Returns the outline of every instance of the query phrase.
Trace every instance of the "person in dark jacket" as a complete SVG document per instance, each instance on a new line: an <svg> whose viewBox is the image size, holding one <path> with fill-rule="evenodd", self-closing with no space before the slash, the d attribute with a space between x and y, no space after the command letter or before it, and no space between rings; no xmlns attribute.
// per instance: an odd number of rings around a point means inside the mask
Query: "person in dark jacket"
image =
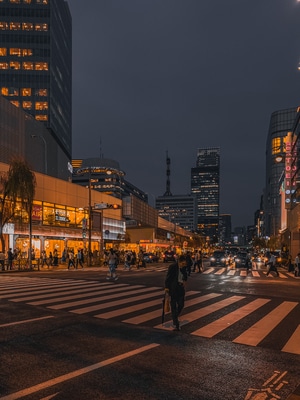
<svg viewBox="0 0 300 400"><path fill-rule="evenodd" d="M181 255L176 263L171 264L168 269L167 275L165 281L165 291L169 293L170 297L170 303L172 319L173 319L174 330L179 331L180 327L178 318L182 311L184 307L185 293L185 286L187 279L187 263L185 255Z"/></svg>

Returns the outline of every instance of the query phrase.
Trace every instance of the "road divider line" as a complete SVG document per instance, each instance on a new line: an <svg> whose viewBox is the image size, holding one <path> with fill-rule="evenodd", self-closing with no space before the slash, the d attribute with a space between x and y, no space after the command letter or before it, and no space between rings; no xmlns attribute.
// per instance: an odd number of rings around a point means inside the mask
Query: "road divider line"
<svg viewBox="0 0 300 400"><path fill-rule="evenodd" d="M43 317L31 319L20 321L13 322L11 323L2 324L1 323L0 328L5 327L17 325L26 323L30 323L36 321L44 320L45 319L54 318L54 316L47 316Z"/></svg>

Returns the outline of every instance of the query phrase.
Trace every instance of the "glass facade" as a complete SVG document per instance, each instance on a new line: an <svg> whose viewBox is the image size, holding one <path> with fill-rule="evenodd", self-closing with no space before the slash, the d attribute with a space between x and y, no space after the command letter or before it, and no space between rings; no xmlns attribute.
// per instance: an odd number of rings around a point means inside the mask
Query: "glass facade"
<svg viewBox="0 0 300 400"><path fill-rule="evenodd" d="M285 165L285 142L287 133L293 130L294 123L297 111L296 107L277 111L272 113L270 121L268 135L266 145L266 179L263 204L263 221L262 236L277 236L281 227L281 199L280 188L284 175L283 176Z"/></svg>
<svg viewBox="0 0 300 400"><path fill-rule="evenodd" d="M71 100L72 90L72 36L71 15L66 1L62 0L1 0L0 8L0 93L15 106L23 109L32 115L35 119L44 123L55 139L57 144L71 160L72 138L71 126L72 116L72 104Z"/></svg>
<svg viewBox="0 0 300 400"><path fill-rule="evenodd" d="M196 165L197 166L191 169L191 193L197 197L197 228L200 233L211 238L217 236L218 232L220 199L220 148L198 148Z"/></svg>

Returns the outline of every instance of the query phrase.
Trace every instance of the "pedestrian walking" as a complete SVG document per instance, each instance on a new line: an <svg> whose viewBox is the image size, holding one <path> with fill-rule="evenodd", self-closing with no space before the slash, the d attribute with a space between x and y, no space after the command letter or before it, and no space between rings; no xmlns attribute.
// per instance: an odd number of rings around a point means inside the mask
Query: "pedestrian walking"
<svg viewBox="0 0 300 400"><path fill-rule="evenodd" d="M52 267L53 263L53 255L51 251L49 253L49 264L48 262L49 266L51 265Z"/></svg>
<svg viewBox="0 0 300 400"><path fill-rule="evenodd" d="M191 253L188 251L186 254L186 267L188 276L192 275L191 274L192 267L193 263L193 260L191 256Z"/></svg>
<svg viewBox="0 0 300 400"><path fill-rule="evenodd" d="M171 313L173 322L173 326L175 331L179 331L180 329L179 317L184 307L185 293L185 287L187 279L187 264L185 255L180 255L177 262L171 264L168 269L167 275L165 281L165 292L169 293L170 299Z"/></svg>
<svg viewBox="0 0 300 400"><path fill-rule="evenodd" d="M294 260L295 266L295 275L296 277L300 276L300 253L298 253L295 258L295 262Z"/></svg>
<svg viewBox="0 0 300 400"><path fill-rule="evenodd" d="M0 251L0 266L3 272L5 269L5 255L3 251Z"/></svg>
<svg viewBox="0 0 300 400"><path fill-rule="evenodd" d="M58 266L58 253L57 249L54 249L53 256L53 266Z"/></svg>
<svg viewBox="0 0 300 400"><path fill-rule="evenodd" d="M45 250L42 250L41 255L41 267L44 267L45 264L49 269L49 265L47 261L47 255Z"/></svg>
<svg viewBox="0 0 300 400"><path fill-rule="evenodd" d="M118 261L118 258L116 254L112 248L111 248L108 255L108 265L109 271L107 277L108 281L109 280L111 279L115 281L119 278L118 277L116 274L116 269Z"/></svg>
<svg viewBox="0 0 300 400"><path fill-rule="evenodd" d="M266 275L268 276L271 271L274 271L277 275L278 277L279 275L276 265L276 258L274 254L271 254L270 260L269 261L267 265L269 266L268 270Z"/></svg>
<svg viewBox="0 0 300 400"><path fill-rule="evenodd" d="M84 268L82 259L83 253L82 255L81 249L78 249L76 261L76 270L78 267L79 264L82 268Z"/></svg>
<svg viewBox="0 0 300 400"><path fill-rule="evenodd" d="M9 248L9 250L7 252L7 257L8 261L7 270L12 270L13 268L13 263L14 255L11 248Z"/></svg>
<svg viewBox="0 0 300 400"><path fill-rule="evenodd" d="M202 271L202 254L200 250L195 253L194 264L193 272L196 272L196 268L198 269L198 273L201 273Z"/></svg>
<svg viewBox="0 0 300 400"><path fill-rule="evenodd" d="M75 268L74 258L74 254L73 250L70 250L68 254L68 259L69 257L68 264L68 268L69 270L72 265L75 269L76 267Z"/></svg>
<svg viewBox="0 0 300 400"><path fill-rule="evenodd" d="M125 255L124 270L130 270L131 266L131 262L132 254L131 256L130 252L126 252Z"/></svg>

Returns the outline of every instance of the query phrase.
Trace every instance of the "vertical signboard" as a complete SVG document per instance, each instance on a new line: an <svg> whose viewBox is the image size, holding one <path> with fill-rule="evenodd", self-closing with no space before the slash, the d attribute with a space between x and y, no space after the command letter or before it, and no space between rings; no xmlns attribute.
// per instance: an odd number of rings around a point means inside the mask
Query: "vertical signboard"
<svg viewBox="0 0 300 400"><path fill-rule="evenodd" d="M292 204L292 196L295 192L296 188L296 182L295 177L297 168L296 163L296 147L293 142L293 136L292 132L288 132L286 140L286 147L285 170L285 209L291 209Z"/></svg>

